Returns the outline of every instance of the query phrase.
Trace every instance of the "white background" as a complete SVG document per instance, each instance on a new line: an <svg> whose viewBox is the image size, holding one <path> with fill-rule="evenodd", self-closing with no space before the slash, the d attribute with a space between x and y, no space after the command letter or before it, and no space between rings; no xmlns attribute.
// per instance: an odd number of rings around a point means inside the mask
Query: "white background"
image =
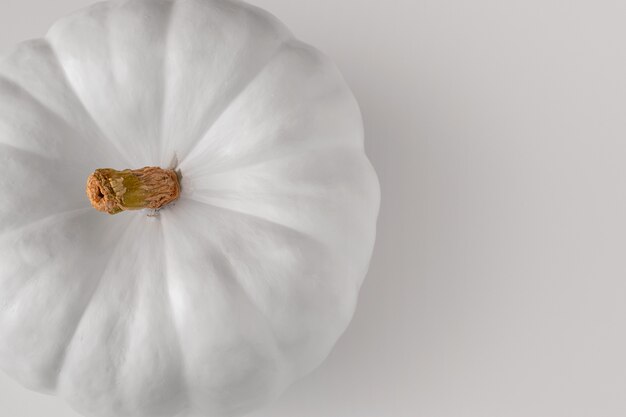
<svg viewBox="0 0 626 417"><path fill-rule="evenodd" d="M322 368L292 387L279 402L253 417L624 417L626 408L626 2L603 0L474 0L254 0L284 21L298 37L326 52L336 61L361 104L366 128L366 148L382 182L382 201L376 248L353 323ZM43 35L54 19L90 2L82 0L0 0L0 53L8 52L12 43ZM0 375L0 415L14 417L76 417L61 401L27 391Z"/></svg>

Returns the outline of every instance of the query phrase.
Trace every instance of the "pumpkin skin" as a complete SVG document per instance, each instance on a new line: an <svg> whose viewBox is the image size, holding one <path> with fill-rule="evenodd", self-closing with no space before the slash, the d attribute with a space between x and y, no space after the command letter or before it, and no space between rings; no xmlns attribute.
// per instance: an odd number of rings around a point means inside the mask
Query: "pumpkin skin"
<svg viewBox="0 0 626 417"><path fill-rule="evenodd" d="M98 4L56 22L45 38L24 42L0 62L0 268L0 368L29 389L61 395L78 411L90 416L239 416L276 398L287 386L320 365L349 323L374 245L380 186L364 151L362 121L357 103L335 66L315 49L296 40L282 24L263 11L243 3L203 0L133 0ZM137 168L145 166L175 167L182 174L180 199L151 216L146 210L109 216L92 209L85 195L85 179L96 167Z"/></svg>

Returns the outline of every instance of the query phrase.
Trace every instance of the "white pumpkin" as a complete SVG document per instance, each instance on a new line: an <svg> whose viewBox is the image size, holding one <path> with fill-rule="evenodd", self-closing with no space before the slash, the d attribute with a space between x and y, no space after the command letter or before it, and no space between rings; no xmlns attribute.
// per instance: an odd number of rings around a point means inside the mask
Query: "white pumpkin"
<svg viewBox="0 0 626 417"><path fill-rule="evenodd" d="M100 3L57 22L45 38L21 43L0 65L0 367L27 388L60 395L83 414L95 416L238 416L277 397L288 385L320 364L348 325L373 247L380 191L375 173L364 153L362 124L358 105L335 66L316 50L298 41L271 15L242 3L212 0L132 0ZM94 210L85 195L85 180L97 168L172 167L182 175L180 198L155 213L143 209L110 216Z"/></svg>

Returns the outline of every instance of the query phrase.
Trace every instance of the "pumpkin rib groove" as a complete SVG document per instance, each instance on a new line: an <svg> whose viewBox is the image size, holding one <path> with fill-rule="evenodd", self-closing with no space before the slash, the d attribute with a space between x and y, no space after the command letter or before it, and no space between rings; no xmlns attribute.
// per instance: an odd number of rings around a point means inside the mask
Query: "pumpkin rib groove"
<svg viewBox="0 0 626 417"><path fill-rule="evenodd" d="M216 249L214 253L221 258L224 264L228 265L228 270L231 276L232 280L235 284L238 290L251 308L260 316L263 321L273 343L272 344L279 357L277 361L278 364L283 363L287 363L291 366L291 363L274 327L266 313L263 311L253 299L250 294L245 288L240 281L239 275L235 271L227 256L222 252Z"/></svg>
<svg viewBox="0 0 626 417"><path fill-rule="evenodd" d="M46 36L41 38L48 46L58 68L64 79L64 83L80 107L80 108L90 123L96 130L101 140L105 143L111 143L111 149L117 153L123 160L125 162L130 164L130 160L126 157L126 153L113 142L110 139L101 127L93 115L89 110L75 88L69 77L66 69L62 63L56 50L53 44Z"/></svg>
<svg viewBox="0 0 626 417"><path fill-rule="evenodd" d="M187 244L191 242L198 251L193 250L193 257L201 257L206 264L202 275L189 275L190 283L185 283L186 276L182 275L174 276L170 282L183 289L183 293L189 291L190 287L196 289L208 287L216 288L221 300L225 297L236 302L230 315L207 315L203 308L190 310L196 302L205 303L204 300L196 300L190 304L184 303L184 312L175 316L184 330L181 334L181 342L186 341L193 345L197 339L195 326L205 323L209 326L215 319L231 329L233 338L246 343L251 343L270 355L262 355L273 363L279 360L278 352L272 349L271 341L266 340L272 335L250 305L247 309L247 300L239 300L243 295L238 291L236 283L231 282L234 278L221 261L222 257L217 254L219 244L213 241L197 227L187 223L183 217L173 214L169 228L185 235ZM198 385L198 367L202 367L204 360L210 361L212 354L220 343L220 338L199 341L199 345L206 348L196 353L203 359L196 357L191 361L190 373L191 385L189 391L190 407L176 414L177 417L199 417L203 415L198 410L209 396L231 395L228 389L223 389L210 385ZM184 248L182 252L174 253L173 264L186 262L185 257L188 253ZM187 199L184 205L195 212L204 207ZM265 387L275 387L280 385L274 377L266 382ZM243 329L247 326L258 322L259 326L253 326L256 331L253 335ZM208 414L218 416L231 416L232 408L227 414L223 411ZM209 367L220 374L220 368L215 363ZM239 342L231 345L236 354ZM237 356L246 364L246 355L242 356ZM176 239L171 241L175 248ZM190 301L187 297L183 296L184 301ZM283 364L277 363L276 370ZM199 315L200 321L195 317L187 317ZM216 305L223 302L215 300ZM173 295L177 290L170 290ZM206 303L213 303L208 298ZM204 226L213 223L209 221ZM195 345L188 348L194 349ZM275 369L273 367L264 370ZM245 408L246 404L240 404Z"/></svg>
<svg viewBox="0 0 626 417"><path fill-rule="evenodd" d="M131 161L117 143L113 141L108 137L91 112L87 107L82 99L79 95L69 76L65 67L61 61L55 47L51 41L47 36L41 39L48 44L51 52L60 71L64 78L65 83L69 91L75 99L76 103L80 106L81 111L86 116L88 121L95 129L101 142L110 144L110 148L118 155L127 166L133 166Z"/></svg>
<svg viewBox="0 0 626 417"><path fill-rule="evenodd" d="M328 202L335 198L334 193L341 192L352 184L350 180L354 177L343 180L336 180L336 170L344 170L348 164L353 164L352 173L367 169L362 158L350 151L342 154L344 150L340 148L334 148L334 152L330 152L328 157L324 158L323 163L330 162L328 166L324 166L323 175L307 179L307 175L303 175L301 171L297 171L299 175L296 179L294 171L290 171L291 177L284 184L280 183L268 190L257 189L258 184L267 184L278 180L291 167L295 167L299 170L306 170L311 159L313 150L308 150L261 161L257 163L245 164L235 169L214 172L210 171L193 171L188 173L193 179L193 184L189 187L193 190L192 195L208 195L212 198L225 201L231 198L238 201L245 199L253 201L262 198L294 197L303 198L318 202L322 201ZM240 179L254 178L257 185L232 186L232 182L236 183ZM268 167L262 165L275 164L280 165ZM314 167L320 167L319 162L315 162Z"/></svg>
<svg viewBox="0 0 626 417"><path fill-rule="evenodd" d="M80 327L92 301L95 297L101 285L103 279L108 270L111 263L115 258L118 252L123 249L127 240L130 236L129 232L133 223L137 221L138 217L130 217L126 222L126 226L123 230L117 245L110 245L113 247L107 256L107 260L102 268L102 271L94 286L93 290L88 297L88 301L86 302L73 327L73 329L64 346L63 352L61 353L57 367L58 371L53 386L55 390L57 389L64 370L66 365L68 356L70 353Z"/></svg>
<svg viewBox="0 0 626 417"><path fill-rule="evenodd" d="M58 221L63 217L70 219L75 216L87 213L91 211L82 207L81 209L71 210L53 214L14 229L0 233L0 240L3 239L12 234L20 234L25 232L30 229L35 229L45 227L49 223L53 223ZM19 295L21 290L18 290L14 295L14 303L21 297ZM24 285L29 282L32 277L28 277L22 284Z"/></svg>
<svg viewBox="0 0 626 417"><path fill-rule="evenodd" d="M107 141L102 131L89 116L82 109L82 104L76 95L72 92L65 73L61 67L50 43L44 37L23 42L14 50L12 54L4 58L3 63L11 64L15 56L20 57L31 54L37 54L42 61L37 64L52 71L52 76L56 78L54 84L58 83L62 93L69 92L70 102L56 103L56 107L68 109L78 117L87 122L86 129L80 129L74 126L75 121L62 114L58 108L54 110L55 105L48 102L49 96L40 92L36 93L24 83L29 79L24 77L18 78L9 74L15 71L20 71L23 63L19 63L17 67L0 69L0 78L11 84L15 88L22 92L30 99L31 103L37 106L46 114L58 121L66 129L75 135L66 136L65 139L76 144L77 148L89 146L85 143L92 135L100 139L96 141L96 149L91 145L88 151L92 154L102 153L107 154L111 151L117 156L122 156L117 149L107 146ZM51 75L44 70L43 74L36 73L37 77L46 77Z"/></svg>
<svg viewBox="0 0 626 417"><path fill-rule="evenodd" d="M84 170L68 167L68 172L55 172L55 167L64 162L56 159L41 157L19 149L8 148L0 144L0 149L4 150L0 158L0 174L3 179L0 184L6 194L22 193L19 181L32 181L32 185L27 192L23 192L19 200L7 200L11 204L6 204L0 211L0 237L4 234L32 224L48 218L52 215L63 215L67 212L82 210L88 211L80 189L71 189L82 184L72 179L81 174ZM5 181L12 176L22 176L18 181ZM37 162L30 167L30 172L26 172L32 161ZM46 204L39 203L41 198L46 199Z"/></svg>
<svg viewBox="0 0 626 417"><path fill-rule="evenodd" d="M333 125L333 120L338 112L349 112L361 121L360 110L348 87L337 82L312 96L306 88L302 91L298 90L298 96L305 97L313 103L309 108L289 109L295 114L307 114L308 118L295 125L289 123L293 118L273 122L281 128L264 133L260 136L254 135L254 141L244 144L249 148L237 153L224 163L218 160L217 170L210 157L223 146L230 147L230 142L240 140L238 136L225 136L222 131L212 134L221 117L228 117L227 125L237 118L238 112L246 112L249 105L246 100L238 100L245 92L245 88L238 96L233 98L196 145L179 164L180 169L195 170L204 168L211 172L220 173L243 166L251 165L317 150L332 151L336 149L354 152L356 148L363 153L363 133L361 128L356 133L335 142L326 139L336 137L336 131L316 130L302 139L299 134L301 126L313 124L319 126ZM315 65L331 74L341 77L337 68L324 54L292 37L284 42L281 48L286 57L278 57L277 69L271 68L276 71L282 71L296 64L292 62L284 63L278 59L290 59L298 55L306 56ZM285 81L273 74L268 77L274 89L280 91ZM308 73L305 78L299 81L298 87L317 81ZM260 125L262 131L263 123L258 120L246 128L253 129ZM237 111L228 112L229 108L236 105ZM301 65L302 57L296 59L297 65ZM289 101L284 96L279 99ZM273 117L270 113L264 117ZM264 72L260 71L257 78ZM253 86L252 81L247 87ZM279 49L276 54L282 53Z"/></svg>
<svg viewBox="0 0 626 417"><path fill-rule="evenodd" d="M90 275L101 262L94 264L94 269L81 269L85 276L80 276L80 283L65 274L53 276L46 272L50 263L43 257L44 262L33 262L42 256L29 257L27 264L27 272L10 294L14 304L22 306L21 318L27 317L39 319L46 326L32 329L30 338L40 341L36 343L29 343L27 348L15 350L15 355L29 359L35 366L12 368L10 374L16 376L31 389L50 394L55 393L59 362L66 345L64 341L71 331L71 321L74 313L81 310L90 301L76 292L76 285L81 288L80 293L84 294L96 285L95 277ZM65 212L65 217L61 219L59 215L44 224L37 224L32 236L37 240L37 235L51 229L62 233L55 223L62 223L67 225L88 223L88 218L84 214L94 211L81 209ZM33 294L41 294L41 286L64 292L66 288L70 297L59 294L64 301L57 301L50 310L44 306L50 302L45 298L37 297ZM62 271L67 271L59 261L59 243L56 248L46 248L50 256L54 256L54 265ZM84 256L84 252L78 251L67 255L62 254L61 258L70 262L79 261ZM39 345L44 339L48 343L56 342L46 351L42 351ZM62 236L62 240L75 238L73 236ZM29 239L31 235L28 232L24 238ZM99 223L98 230L102 227L104 223ZM81 233L82 237L90 238ZM109 251L104 250L104 256ZM19 257L19 252L14 253Z"/></svg>
<svg viewBox="0 0 626 417"><path fill-rule="evenodd" d="M188 198L184 198L184 200L207 207L212 210L224 213L231 216L238 216L242 218L267 225L271 228L279 231L283 233L287 233L293 235L310 243L316 247L321 252L327 255L327 259L333 259L334 257L330 250L328 245L311 234L296 229L290 226L265 218L261 216L248 213L225 207L221 207L210 203L195 199Z"/></svg>
<svg viewBox="0 0 626 417"><path fill-rule="evenodd" d="M220 267L215 269L220 271L224 276L218 274L217 278L221 286L225 286L230 291L236 291L239 295L238 299L243 298L245 303L249 306L250 310L261 320L267 336L267 339L271 340L272 357L276 365L277 372L280 377L273 389L278 391L282 391L286 372L291 370L292 363L283 347L273 326L265 312L257 305L241 283L240 278L228 257L221 249L218 244L193 228L189 228L186 232L202 242L202 246L209 255L211 264L219 264ZM285 367L286 363L290 367ZM193 202L193 200L186 200Z"/></svg>
<svg viewBox="0 0 626 417"><path fill-rule="evenodd" d="M181 197L182 200L187 200L210 207L212 209L248 218L268 224L274 227L286 230L310 241L314 242L319 245L326 247L326 244L304 231L296 229L294 227L268 219L259 215L248 213L227 207L218 205L192 197Z"/></svg>
<svg viewBox="0 0 626 417"><path fill-rule="evenodd" d="M50 108L50 106L43 102L20 83L10 78L4 74L0 73L0 83L5 83L19 91L25 96L30 103L40 108L44 112L59 121L68 131L73 132L78 136L80 136L80 132L64 117L57 112ZM16 149L21 149L27 152L29 150L15 146ZM39 154L40 157L46 157L43 155Z"/></svg>
<svg viewBox="0 0 626 417"><path fill-rule="evenodd" d="M282 359L286 360L288 362L286 353L279 340L276 332L269 318L266 314L257 304L250 295L241 282L241 279L235 270L230 260L216 244L205 239L202 240L207 243L207 248L211 248L214 255L220 258L221 264L226 266L227 275L229 275L230 281L234 282L237 289L252 309L259 314L266 326L266 328L270 335L275 349Z"/></svg>
<svg viewBox="0 0 626 417"><path fill-rule="evenodd" d="M9 151L26 154L30 157L35 158L41 160L49 161L54 160L51 156L47 155L43 155L33 150L22 148L15 145L4 142L3 143L0 135L0 147L4 147Z"/></svg>
<svg viewBox="0 0 626 417"><path fill-rule="evenodd" d="M168 302L168 308L170 312L168 323L176 336L176 342L175 346L181 385L181 391L183 395L181 402L181 411L190 408L189 386L187 372L187 366L183 353L183 348L180 336L181 332L175 320L174 305L172 298L172 294L169 290L170 275L169 269L167 237L168 233L166 224L168 221L163 213L160 226L162 237L163 257L162 255L163 271L163 277L165 286L167 290L166 295Z"/></svg>
<svg viewBox="0 0 626 417"><path fill-rule="evenodd" d="M114 387L124 388L129 389L123 385L125 379L123 372L129 364L132 368L132 349L137 347L133 344L135 337L135 331L140 309L140 300L146 296L141 290L146 281L159 280L161 285L165 288L167 282L157 275L148 275L140 273L134 276L127 277L132 280L132 284L129 290L130 296L128 303L132 310L128 315L128 320L127 325L123 326L123 334L120 338L122 341L118 346L120 354L113 372ZM142 240L147 233L147 229L144 224L139 224L143 216L137 215L128 229L132 228L137 229L137 234ZM157 243L157 239L162 238L162 234L159 230L158 236L155 236L155 240L151 242L155 248L163 247L163 242ZM121 248L126 247L130 244L138 244L126 241L118 243ZM133 416L126 411L120 412L124 408L120 407L118 414ZM158 259L158 248L152 255ZM143 249L149 246L142 246L141 253L148 249ZM141 254L136 255L141 258L145 255ZM130 399L122 397L127 402ZM159 334L165 334L162 330ZM133 401L132 396L129 402ZM159 229L161 225L156 225ZM159 262L155 258L155 263Z"/></svg>
<svg viewBox="0 0 626 417"><path fill-rule="evenodd" d="M110 26L111 22L111 13L114 9L119 8L128 1L117 1L119 2L107 3L102 4L107 11L103 15L103 26L105 30L104 44L106 45L107 57L107 61L110 63L114 62L114 58L113 43L111 39L112 33ZM129 167L140 166L139 161L136 160L136 155L133 155L123 149L123 147L112 137L104 132L104 129L101 130L104 136L123 156ZM98 126L100 126L92 111L90 111L84 101L79 98L81 104L85 110ZM115 70L115 66L111 65L111 69L110 73L114 82L115 86L119 85L117 78L118 78ZM75 95L79 97L77 89L71 84L72 89ZM61 64L67 79L67 73L61 62Z"/></svg>
<svg viewBox="0 0 626 417"><path fill-rule="evenodd" d="M263 64L253 70L247 79L238 86L238 88L228 94L222 106L213 117L209 121L200 138L193 142L191 149L182 156L178 165L182 165L184 161L193 155L207 141L208 135L212 128L219 119L225 113L235 100L245 92L263 72L290 40L289 38L281 40L263 63Z"/></svg>
<svg viewBox="0 0 626 417"><path fill-rule="evenodd" d="M320 257L331 264L336 257L327 245L310 235L297 230L291 227L254 215L227 208L220 207L200 201L188 198L184 198L183 200L206 207L212 210L225 213L229 216L238 216L245 219L249 226L254 226L254 223L261 223L269 227L269 234L283 234L302 239L311 244L316 248L309 247L307 251L315 250ZM306 279L310 285L319 288L323 287L325 291L332 291L333 282L325 280L326 276L313 276ZM302 376L310 371L303 372L295 362L289 361L290 367L285 370L293 375L298 375ZM215 248L211 253L216 253L228 262L227 254L213 243L209 242L208 244ZM264 319L270 322L269 318L260 308L253 304L263 316ZM283 346L284 344L279 337L276 337L276 342ZM279 350L287 356L287 351L284 347ZM243 295L251 302L253 301L244 291ZM293 276L293 279L304 280L304 275L297 278ZM237 285L243 287L239 279ZM269 240L276 238L268 235ZM270 288L277 284L272 285L268 283Z"/></svg>
<svg viewBox="0 0 626 417"><path fill-rule="evenodd" d="M172 146L172 132L168 132L161 157L163 163L169 162L172 155L167 154L173 152L180 163L185 159L204 137L206 133L219 118L230 104L252 80L257 78L258 73L262 71L285 43L294 39L292 33L275 17L259 8L243 3L222 0L216 1L180 0L180 9L188 14L188 7L199 8L199 14L208 12L222 16L224 23L217 21L210 22L218 26L218 32L224 30L228 31L234 28L239 31L245 32L245 38L236 44L231 46L230 56L226 62L219 66L229 68L230 72L225 79L220 79L219 83L228 87L213 92L208 98L204 99L198 117L199 125L192 128L188 139L179 150ZM212 52L203 49L195 52L200 55ZM250 53L258 54L254 61L250 61ZM251 45L257 45L257 50L245 50ZM260 38L264 38L270 32L270 38L257 42ZM176 25L187 24L183 21L176 20ZM259 31L260 23L266 27ZM178 93L170 88L171 92Z"/></svg>
<svg viewBox="0 0 626 417"><path fill-rule="evenodd" d="M118 332L122 335L118 338L121 340L117 345L119 352L117 356L113 361L115 365L112 369L114 387L123 387L121 373L129 362L129 356L131 344L131 337L138 309L138 300L139 296L138 292L139 280L138 276L131 275L126 278L130 279L132 284L129 290L130 296L127 301L130 311L127 318L127 325L123 326L122 331ZM139 215L132 222L127 229L138 228ZM130 244L125 237L124 242L119 242L119 247L123 248ZM123 407L119 405L120 409L116 410L116 414L128 414L127 412L122 413ZM97 291L93 294L93 300L98 296ZM124 403L126 399L122 397L120 403Z"/></svg>
<svg viewBox="0 0 626 417"><path fill-rule="evenodd" d="M155 99L158 109L153 116L163 121L165 117L165 105L166 95L165 87L167 76L167 53L169 28L172 24L173 12L176 2L175 0L151 0L155 7L165 6L165 17L161 23L159 18L159 31L165 35L160 37L162 43L159 47L163 50L163 54L154 62L152 73L156 74L154 82L160 92ZM118 24L116 12L132 7L134 3L141 3L134 0L122 0L107 10L103 24L106 29L105 37L109 62L121 62L126 61L115 52L119 50L119 39L113 39L116 34L115 25ZM132 150L133 165L128 166L138 167L147 163L158 165L163 141L163 122L151 124L157 127L153 135L155 141L153 154L143 156L136 153L137 149ZM116 88L133 88L126 82L120 82L121 78L116 70L116 65L111 65L111 74ZM142 26L136 30L146 29Z"/></svg>
<svg viewBox="0 0 626 417"><path fill-rule="evenodd" d="M220 169L220 168L212 170L211 166L203 170L200 165L200 169L187 171L188 175L199 176L205 176L209 177L215 175L230 174L239 170L243 170L258 167L256 166L282 161L288 159L304 156L309 153L315 151L339 152L344 151L353 152L353 150L350 146L343 143L337 143L330 146L324 146L319 148L315 147L308 147L304 148L300 147L295 147L295 149L269 158L252 160L244 160L239 163L227 164ZM269 155L274 152L268 152Z"/></svg>
<svg viewBox="0 0 626 417"><path fill-rule="evenodd" d="M54 213L18 226L18 227L7 230L0 231L0 239L4 238L9 235L15 233L22 233L32 228L37 228L43 226L48 223L51 223L60 219L64 217L69 217L80 214L88 214L94 210L89 207L80 207L82 208L72 209Z"/></svg>
<svg viewBox="0 0 626 417"><path fill-rule="evenodd" d="M164 136L167 110L169 85L168 81L169 67L169 53L172 41L172 32L171 28L174 21L178 3L174 0L168 0L170 3L170 8L168 12L168 17L165 25L163 29L166 33L164 38L161 74L162 93L161 96L160 123L160 134L158 146L158 157L161 158L161 163L166 162L162 159L165 152L165 138Z"/></svg>
<svg viewBox="0 0 626 417"><path fill-rule="evenodd" d="M328 259L332 258L332 254L329 249L327 244L308 233L296 229L290 226L256 215L247 213L226 207L222 207L206 202L189 198L184 198L184 200L203 206L208 207L209 209L224 213L230 216L237 216L259 223L265 224L273 229L296 236L316 246L319 250L328 255Z"/></svg>

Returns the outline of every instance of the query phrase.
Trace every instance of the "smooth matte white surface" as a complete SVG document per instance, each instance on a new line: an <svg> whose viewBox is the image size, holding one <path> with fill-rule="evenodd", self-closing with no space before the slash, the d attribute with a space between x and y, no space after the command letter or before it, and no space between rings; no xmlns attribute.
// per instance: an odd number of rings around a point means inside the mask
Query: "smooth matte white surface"
<svg viewBox="0 0 626 417"><path fill-rule="evenodd" d="M366 130L366 150L381 180L382 202L375 252L353 322L324 366L291 388L277 404L253 417L623 417L626 413L626 256L626 122L626 60L624 51L626 3L615 1L414 1L258 0L251 2L272 12L291 28L296 36L326 52L338 65L361 104ZM4 0L0 8L0 51L5 52L20 39L42 35L57 17L88 3L81 1ZM2 375L0 382L2 416L76 417L61 401L26 391Z"/></svg>

